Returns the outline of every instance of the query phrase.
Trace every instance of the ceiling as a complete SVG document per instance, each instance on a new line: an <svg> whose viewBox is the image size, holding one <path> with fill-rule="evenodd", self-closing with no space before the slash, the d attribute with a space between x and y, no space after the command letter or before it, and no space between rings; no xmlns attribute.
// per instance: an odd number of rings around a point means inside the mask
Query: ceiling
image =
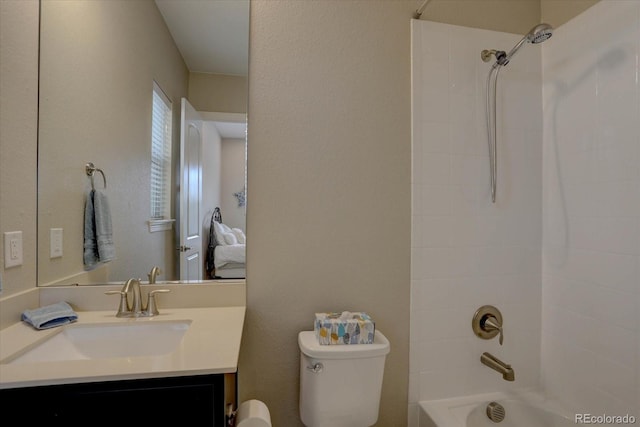
<svg viewBox="0 0 640 427"><path fill-rule="evenodd" d="M246 76L248 72L249 7L249 0L154 0L160 11L178 48L181 52L186 65L191 72L198 72Z"/></svg>
<svg viewBox="0 0 640 427"><path fill-rule="evenodd" d="M248 76L249 6L249 0L154 0L162 15L177 46L181 53L188 69L192 72ZM213 121L222 138L246 139L246 123Z"/></svg>

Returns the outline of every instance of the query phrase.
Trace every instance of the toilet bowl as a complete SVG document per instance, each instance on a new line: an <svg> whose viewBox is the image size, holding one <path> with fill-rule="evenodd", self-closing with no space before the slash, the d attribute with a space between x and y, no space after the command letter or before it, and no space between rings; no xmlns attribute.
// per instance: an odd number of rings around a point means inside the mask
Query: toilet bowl
<svg viewBox="0 0 640 427"><path fill-rule="evenodd" d="M306 427L369 427L377 422L385 361L390 349L390 343L380 331L376 330L373 344L335 345L320 345L314 331L304 331L299 333L298 340L300 351L300 401L299 405L301 420Z"/></svg>

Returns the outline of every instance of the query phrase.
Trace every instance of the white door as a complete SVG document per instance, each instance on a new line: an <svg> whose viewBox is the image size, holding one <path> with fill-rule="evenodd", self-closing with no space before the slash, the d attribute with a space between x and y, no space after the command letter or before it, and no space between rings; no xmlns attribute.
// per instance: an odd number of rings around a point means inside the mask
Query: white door
<svg viewBox="0 0 640 427"><path fill-rule="evenodd" d="M203 280L204 258L202 254L202 231L200 215L200 211L202 188L202 120L199 114L186 99L182 97L181 104L180 172L180 208L179 243L178 250L180 251L179 262L180 280Z"/></svg>

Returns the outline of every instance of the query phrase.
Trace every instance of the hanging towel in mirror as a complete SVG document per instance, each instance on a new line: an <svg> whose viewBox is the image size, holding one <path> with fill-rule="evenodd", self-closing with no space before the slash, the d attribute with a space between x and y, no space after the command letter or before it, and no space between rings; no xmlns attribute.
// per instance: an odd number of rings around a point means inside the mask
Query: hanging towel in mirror
<svg viewBox="0 0 640 427"><path fill-rule="evenodd" d="M95 267L99 260L97 243L95 231L95 224L94 205L93 201L94 197L94 191L92 190L86 194L84 217L84 241L83 248L84 246L83 257L85 267L89 269Z"/></svg>
<svg viewBox="0 0 640 427"><path fill-rule="evenodd" d="M113 239L113 233L111 217L107 195L100 190L93 190L94 195L93 200L95 220L95 232L97 244L99 261L102 262L107 262L115 259L115 249Z"/></svg>
<svg viewBox="0 0 640 427"><path fill-rule="evenodd" d="M108 200L105 194L99 190L91 190L87 195L85 204L84 227L84 251L83 256L86 269L92 269L99 263L103 263L115 259L115 249L113 240L111 216Z"/></svg>

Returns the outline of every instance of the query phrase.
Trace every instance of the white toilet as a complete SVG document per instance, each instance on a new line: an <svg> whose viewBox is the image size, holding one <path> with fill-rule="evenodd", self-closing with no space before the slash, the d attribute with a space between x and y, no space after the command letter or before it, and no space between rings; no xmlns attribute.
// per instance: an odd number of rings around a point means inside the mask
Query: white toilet
<svg viewBox="0 0 640 427"><path fill-rule="evenodd" d="M301 353L300 366L300 401L299 406L302 423L308 427L369 427L377 422L378 416L385 360L390 350L389 340L380 332L376 330L373 344L341 345L320 345L313 331L299 332L298 341Z"/></svg>

